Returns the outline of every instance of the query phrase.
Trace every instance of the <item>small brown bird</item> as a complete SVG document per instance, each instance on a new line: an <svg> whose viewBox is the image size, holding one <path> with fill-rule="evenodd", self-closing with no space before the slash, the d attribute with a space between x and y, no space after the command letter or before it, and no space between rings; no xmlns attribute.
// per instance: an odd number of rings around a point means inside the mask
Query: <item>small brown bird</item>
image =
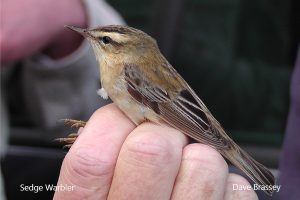
<svg viewBox="0 0 300 200"><path fill-rule="evenodd" d="M117 25L99 27L84 29L72 26L65 26L81 34L91 43L100 68L102 90L101 88L98 92L102 97L106 98L110 97L115 104L137 125L145 121L150 121L159 124L166 124L178 130L197 141L209 145L214 148L234 165L241 170L257 184L272 187L275 183L274 177L268 169L253 159L244 151L227 135L222 127L201 100L187 83L176 71L160 52L156 42L152 37L141 31L130 27ZM272 190L266 190L265 192L272 196Z"/></svg>

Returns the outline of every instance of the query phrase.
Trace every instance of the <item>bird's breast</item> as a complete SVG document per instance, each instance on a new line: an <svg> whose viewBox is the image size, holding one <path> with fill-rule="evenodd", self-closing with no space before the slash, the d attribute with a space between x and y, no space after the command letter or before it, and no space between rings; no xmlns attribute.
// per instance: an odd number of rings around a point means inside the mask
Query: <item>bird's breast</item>
<svg viewBox="0 0 300 200"><path fill-rule="evenodd" d="M148 121L158 122L159 120L157 114L147 107L133 98L127 90L127 86L122 78L121 78L117 80L113 86L106 89L110 98L127 116L129 118L137 125L138 125L145 121L150 120Z"/></svg>

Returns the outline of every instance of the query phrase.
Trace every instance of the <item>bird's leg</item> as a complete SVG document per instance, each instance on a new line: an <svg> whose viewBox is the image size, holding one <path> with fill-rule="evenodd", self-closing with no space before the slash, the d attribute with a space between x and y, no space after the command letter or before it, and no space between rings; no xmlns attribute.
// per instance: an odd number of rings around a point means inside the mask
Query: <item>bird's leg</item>
<svg viewBox="0 0 300 200"><path fill-rule="evenodd" d="M65 138L58 138L54 140L64 145L63 148L65 149L69 149L76 140L78 136L78 133L71 133ZM86 122L80 120L66 119L62 119L64 120L60 120L67 126L70 126L72 128L83 128L86 124Z"/></svg>

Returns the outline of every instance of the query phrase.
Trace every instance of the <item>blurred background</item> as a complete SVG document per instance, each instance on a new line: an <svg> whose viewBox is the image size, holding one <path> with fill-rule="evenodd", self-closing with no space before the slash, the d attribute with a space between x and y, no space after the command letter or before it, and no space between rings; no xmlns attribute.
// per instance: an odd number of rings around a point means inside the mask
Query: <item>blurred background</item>
<svg viewBox="0 0 300 200"><path fill-rule="evenodd" d="M20 184L32 185L56 184L61 163L65 155L60 146L54 143L53 139L76 131L63 126L58 119L69 118L86 120L97 108L108 103L97 96L95 91L100 87L96 61L88 44L70 33L63 28L63 24L72 24L84 27L111 24L125 24L143 30L156 39L163 54L192 87L232 138L260 162L271 168L274 173L278 174L279 160L287 123L290 103L290 82L296 59L300 33L299 24L299 14L295 12L299 6L298 0L255 0L251 1L241 0L110 0L84 0L78 5L73 5L75 1L61 3L49 1L49 5L33 1L1 0L1 28L0 32L1 58L1 155L2 183L7 199L52 199L53 193L49 192L34 193L30 192L20 192ZM46 7L49 12L36 11ZM57 53L62 46L68 50ZM41 16L39 20L33 18L34 14ZM270 198L260 194L261 200ZM29 9L35 9L30 16ZM278 193L271 199L278 199ZM68 16L67 20L59 15ZM49 33L49 40L44 32ZM54 9L57 5L62 9ZM16 49L22 52L17 54ZM29 4L34 3L35 7ZM34 45L39 41L39 45Z"/></svg>

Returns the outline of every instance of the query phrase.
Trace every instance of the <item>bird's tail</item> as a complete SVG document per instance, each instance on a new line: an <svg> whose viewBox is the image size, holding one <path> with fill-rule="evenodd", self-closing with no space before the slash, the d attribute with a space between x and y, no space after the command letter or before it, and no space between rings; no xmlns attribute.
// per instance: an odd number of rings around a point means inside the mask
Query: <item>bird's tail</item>
<svg viewBox="0 0 300 200"><path fill-rule="evenodd" d="M269 187L274 185L275 183L275 179L272 173L266 167L255 160L247 153L235 144L233 142L233 145L231 149L220 152L223 156L229 160L232 164L241 170L252 180L257 184L267 186ZM272 190L264 190L267 194L271 196L273 192Z"/></svg>

